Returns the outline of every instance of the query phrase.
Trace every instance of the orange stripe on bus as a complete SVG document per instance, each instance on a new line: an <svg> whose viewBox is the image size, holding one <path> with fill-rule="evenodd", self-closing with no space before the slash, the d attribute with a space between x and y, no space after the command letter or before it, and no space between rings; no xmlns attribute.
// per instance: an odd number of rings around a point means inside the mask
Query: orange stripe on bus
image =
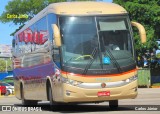
<svg viewBox="0 0 160 114"><path fill-rule="evenodd" d="M61 70L61 73L64 74L68 74L74 76L88 77L98 77L111 76L119 76L131 73L137 71L137 69L134 69L132 70L118 74L109 74L97 75L98 76L94 75L89 75L75 74L70 72L66 72Z"/></svg>

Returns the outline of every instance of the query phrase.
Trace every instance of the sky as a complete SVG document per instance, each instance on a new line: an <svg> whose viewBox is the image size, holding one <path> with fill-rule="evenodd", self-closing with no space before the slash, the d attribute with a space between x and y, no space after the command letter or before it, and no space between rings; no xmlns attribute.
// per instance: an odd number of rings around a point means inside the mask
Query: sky
<svg viewBox="0 0 160 114"><path fill-rule="evenodd" d="M6 44L11 45L13 36L10 36L10 34L14 32L18 27L19 29L19 26L14 24L15 23L9 22L11 23L5 23L5 24L0 22L0 44ZM0 16L2 14L5 9L5 7L8 3L8 2L12 0L0 0ZM112 2L112 0L96 0L99 1Z"/></svg>
<svg viewBox="0 0 160 114"><path fill-rule="evenodd" d="M0 22L0 44L10 44L11 46L12 38L14 37L9 35L14 32L19 26L14 24L14 23L9 22L11 23L5 23L5 24ZM0 16L2 14L5 9L6 4L7 6L8 1L11 1L9 0L0 0Z"/></svg>

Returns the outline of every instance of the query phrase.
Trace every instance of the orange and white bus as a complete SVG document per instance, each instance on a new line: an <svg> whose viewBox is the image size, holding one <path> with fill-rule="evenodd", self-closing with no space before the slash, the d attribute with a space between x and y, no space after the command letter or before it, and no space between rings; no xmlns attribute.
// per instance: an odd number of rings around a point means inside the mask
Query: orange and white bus
<svg viewBox="0 0 160 114"><path fill-rule="evenodd" d="M61 3L53 3L40 12L32 19L20 30L14 35L13 44L13 60L15 83L15 94L18 99L21 99L24 105L28 105L37 104L38 101L50 101L51 106L55 103L87 103L92 102L92 103L108 101L111 108L115 108L118 107L118 100L121 99L135 98L137 95L137 71L135 59L134 41L132 29L131 25L132 25L138 28L142 43L146 42L146 35L144 27L140 24L136 22L130 22L127 11L122 7L114 3L98 2L65 2Z"/></svg>

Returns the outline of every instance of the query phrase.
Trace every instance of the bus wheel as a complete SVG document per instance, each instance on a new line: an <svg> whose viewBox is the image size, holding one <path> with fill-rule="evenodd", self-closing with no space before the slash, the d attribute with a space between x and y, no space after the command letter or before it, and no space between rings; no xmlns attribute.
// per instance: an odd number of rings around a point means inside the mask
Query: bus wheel
<svg viewBox="0 0 160 114"><path fill-rule="evenodd" d="M109 107L112 109L117 109L118 107L118 100L112 100L110 101L109 102Z"/></svg>
<svg viewBox="0 0 160 114"><path fill-rule="evenodd" d="M53 100L52 89L50 85L48 91L49 89L48 93L49 91L48 95L49 94L50 107L51 110L54 110L55 108L54 104L55 106L55 104Z"/></svg>
<svg viewBox="0 0 160 114"><path fill-rule="evenodd" d="M24 106L37 105L38 101L36 100L26 100L24 97L24 91L22 86L21 89L21 95L22 105Z"/></svg>

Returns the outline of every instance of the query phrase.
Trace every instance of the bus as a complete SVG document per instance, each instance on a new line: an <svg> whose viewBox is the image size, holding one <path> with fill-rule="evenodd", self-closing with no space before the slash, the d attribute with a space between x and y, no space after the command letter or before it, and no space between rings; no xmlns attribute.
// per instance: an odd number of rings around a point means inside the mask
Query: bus
<svg viewBox="0 0 160 114"><path fill-rule="evenodd" d="M109 102L109 107L114 108L118 107L118 100L123 99L136 98L137 94L137 71L133 37L132 26L135 26L139 31L140 38L142 43L146 42L146 35L144 27L139 23L130 21L127 11L122 7L113 3L87 1L89 2L72 2L52 3L36 15L21 29L15 33L12 43L13 47L13 66L14 68L13 73L15 80L14 84L15 88L15 96L22 101L22 105L36 105L38 101L50 101L51 108L56 103L90 103Z"/></svg>

